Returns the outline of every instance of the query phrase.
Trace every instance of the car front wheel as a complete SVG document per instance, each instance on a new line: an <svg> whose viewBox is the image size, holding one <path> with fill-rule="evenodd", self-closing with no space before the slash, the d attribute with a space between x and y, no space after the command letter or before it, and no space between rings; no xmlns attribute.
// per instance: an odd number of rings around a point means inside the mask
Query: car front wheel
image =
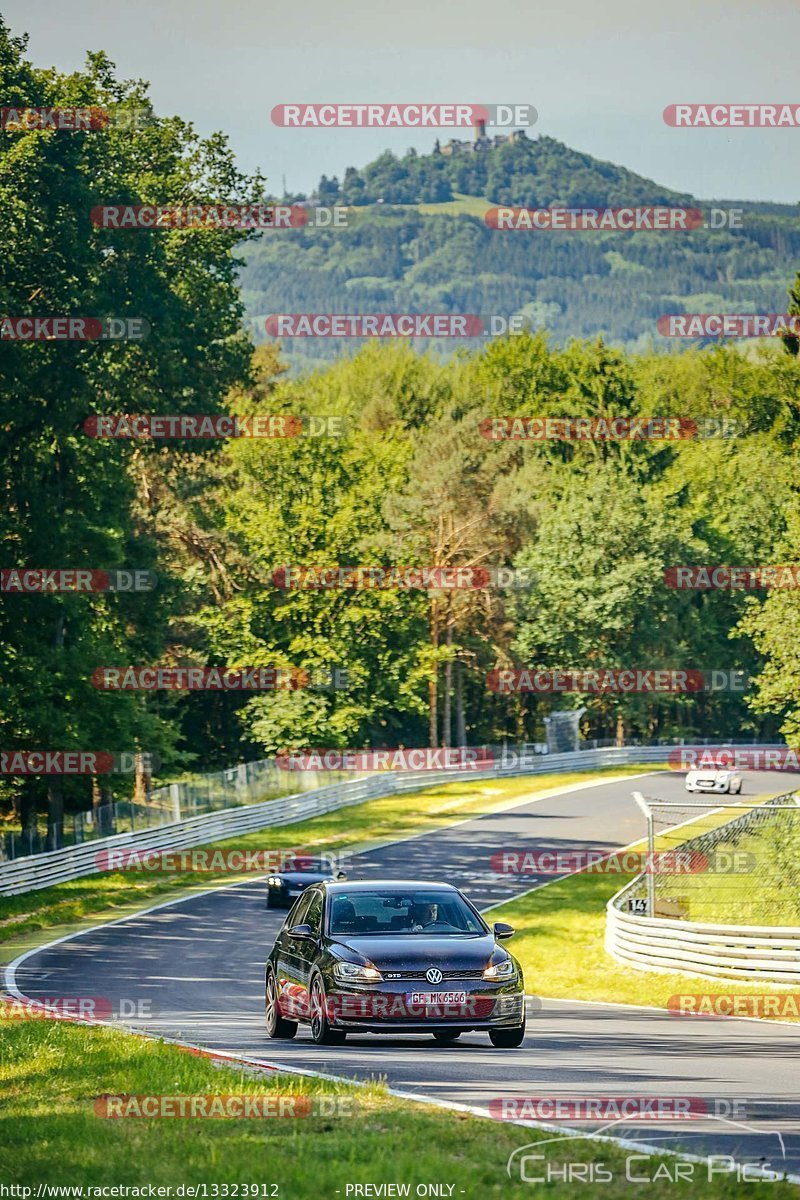
<svg viewBox="0 0 800 1200"><path fill-rule="evenodd" d="M344 1044L347 1032L332 1028L328 1020L327 1011L327 999L321 978L317 975L312 982L310 994L311 1018L311 1032L313 1040L318 1044Z"/></svg>
<svg viewBox="0 0 800 1200"><path fill-rule="evenodd" d="M490 1030L489 1035L493 1047L506 1049L517 1048L522 1044L525 1036L525 1021L521 1026L504 1029L494 1029Z"/></svg>
<svg viewBox="0 0 800 1200"><path fill-rule="evenodd" d="M290 1039L295 1037L298 1027L297 1022L287 1020L281 1016L278 1002L277 987L274 974L270 969L267 975L265 989L265 1018L268 1036L274 1039Z"/></svg>
<svg viewBox="0 0 800 1200"><path fill-rule="evenodd" d="M456 1030L454 1031L441 1031L433 1033L433 1037L438 1043L447 1044L454 1042L460 1037L462 1031Z"/></svg>

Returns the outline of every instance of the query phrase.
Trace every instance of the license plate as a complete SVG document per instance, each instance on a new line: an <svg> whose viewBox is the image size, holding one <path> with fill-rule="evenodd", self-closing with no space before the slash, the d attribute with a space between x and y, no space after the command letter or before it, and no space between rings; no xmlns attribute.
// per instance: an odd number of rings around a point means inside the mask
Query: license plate
<svg viewBox="0 0 800 1200"><path fill-rule="evenodd" d="M417 992L409 994L408 1002L413 1005L465 1004L467 999L467 991L442 991L438 992Z"/></svg>

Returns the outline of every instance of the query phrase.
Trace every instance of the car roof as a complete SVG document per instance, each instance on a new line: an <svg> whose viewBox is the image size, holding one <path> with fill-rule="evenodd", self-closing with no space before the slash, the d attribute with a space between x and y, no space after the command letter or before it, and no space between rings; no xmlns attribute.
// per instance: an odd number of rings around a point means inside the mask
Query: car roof
<svg viewBox="0 0 800 1200"><path fill-rule="evenodd" d="M454 893L458 891L453 885L436 881L383 878L378 879L350 881L333 881L313 886L322 886L328 894L343 892L380 890L384 888L416 890L418 889L435 890Z"/></svg>

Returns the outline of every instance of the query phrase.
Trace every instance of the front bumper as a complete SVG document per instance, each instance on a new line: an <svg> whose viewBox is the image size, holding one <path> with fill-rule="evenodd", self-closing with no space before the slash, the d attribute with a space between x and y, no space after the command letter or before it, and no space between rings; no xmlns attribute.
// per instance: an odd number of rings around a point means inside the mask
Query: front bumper
<svg viewBox="0 0 800 1200"><path fill-rule="evenodd" d="M371 1032L432 1032L442 1030L489 1030L499 1028L516 1028L522 1023L525 1009L524 987L521 980L500 984L470 980L459 988L459 980L450 980L437 990L423 981L405 980L361 987L334 985L327 981L327 1017L331 1026L344 1030ZM441 992L466 991L466 1000L435 1003L430 1005L410 1002L409 996L414 992L434 993Z"/></svg>
<svg viewBox="0 0 800 1200"><path fill-rule="evenodd" d="M295 889L291 890L284 886L278 887L271 887L267 884L267 902L270 907L290 908L302 893L304 889Z"/></svg>
<svg viewBox="0 0 800 1200"><path fill-rule="evenodd" d="M686 785L686 790L690 792L696 792L714 794L724 794L729 792L731 784L729 780L720 781L714 780L702 780L694 783Z"/></svg>

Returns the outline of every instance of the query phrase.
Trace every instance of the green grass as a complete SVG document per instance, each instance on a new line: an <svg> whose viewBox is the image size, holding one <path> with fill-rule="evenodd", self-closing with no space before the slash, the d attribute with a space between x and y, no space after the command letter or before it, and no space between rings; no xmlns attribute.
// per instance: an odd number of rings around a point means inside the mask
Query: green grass
<svg viewBox="0 0 800 1200"><path fill-rule="evenodd" d="M314 819L265 830L211 844L215 849L276 850L302 847L331 851L430 831L466 817L476 817L537 792L606 776L622 776L653 768L633 766L594 771L519 777L488 781L465 781L436 786L421 792L374 800L340 809ZM107 872L16 896L0 897L0 944L12 942L37 930L68 926L93 914L102 914L107 918L123 916L160 897L175 898L190 888L206 888L227 882L236 876L193 873Z"/></svg>
<svg viewBox="0 0 800 1200"><path fill-rule="evenodd" d="M26 1020L0 1023L0 1145L0 1182L19 1185L146 1186L208 1185L208 1196L216 1195L210 1185L277 1184L279 1200L314 1200L345 1195L346 1184L410 1183L444 1183L454 1185L453 1197L531 1197L531 1184L506 1176L506 1163L513 1150L554 1135L397 1100L378 1084L362 1088L287 1074L253 1075L233 1067L219 1068L176 1047L101 1029L58 1022ZM244 1096L311 1098L312 1113L302 1118L104 1118L95 1112L95 1101L104 1096ZM724 1198L752 1194L752 1185L737 1185L731 1176L708 1181L699 1165L695 1182L625 1184L625 1152L617 1147L576 1139L543 1146L549 1164L603 1162L628 1196L657 1200L694 1196ZM604 1184L552 1183L546 1193L558 1200L579 1195L590 1200L620 1193ZM772 1183L768 1194L778 1200L798 1194L789 1184ZM675 1169L674 1160L658 1158L649 1162L649 1173ZM344 1111L315 1112L312 1106L336 1101Z"/></svg>
<svg viewBox="0 0 800 1200"><path fill-rule="evenodd" d="M422 213L428 215L469 215L483 218L488 210L494 206L492 202L484 197L479 197L453 192L454 200L436 203L421 203L415 207Z"/></svg>
<svg viewBox="0 0 800 1200"><path fill-rule="evenodd" d="M688 919L701 922L771 926L800 926L800 869L800 809L789 807L772 815L769 823L731 836L717 843L709 854L711 867L717 855L717 865L736 867L737 858L741 869L715 870L657 879L656 895L669 894L679 901ZM681 838L685 840L685 830L680 830Z"/></svg>
<svg viewBox="0 0 800 1200"><path fill-rule="evenodd" d="M494 204L485 197L480 197L453 192L454 199L448 201L412 204L379 205L375 204L354 206L348 209L348 224L352 223L363 213L373 214L387 208L416 211L426 215L469 215L482 218Z"/></svg>
<svg viewBox="0 0 800 1200"><path fill-rule="evenodd" d="M751 984L737 980L711 980L683 974L638 971L611 958L604 950L606 905L611 896L636 876L622 874L614 876L581 873L563 879L493 909L492 919L511 922L517 932L511 947L523 966L527 991L544 997L611 1002L666 1007L670 998L681 993L718 993L744 995L785 994L785 989L773 988L768 984ZM781 1019L797 1019L788 1014L781 1014Z"/></svg>

